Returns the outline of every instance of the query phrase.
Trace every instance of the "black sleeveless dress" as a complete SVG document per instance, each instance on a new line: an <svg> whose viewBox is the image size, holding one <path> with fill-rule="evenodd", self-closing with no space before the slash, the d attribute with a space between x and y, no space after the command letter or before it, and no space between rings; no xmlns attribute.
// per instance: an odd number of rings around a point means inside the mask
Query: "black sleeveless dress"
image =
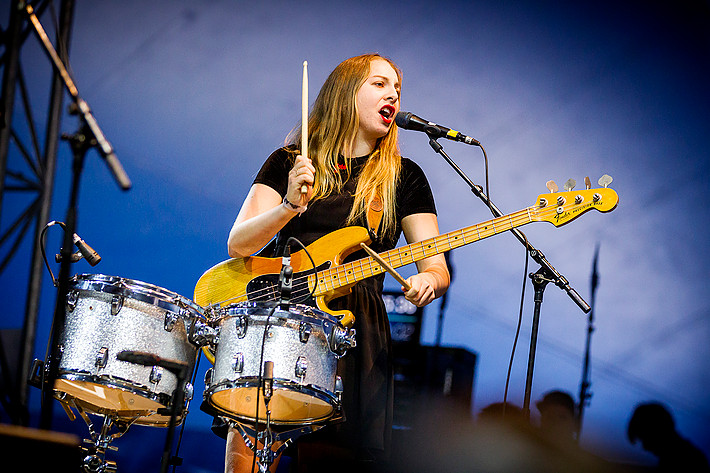
<svg viewBox="0 0 710 473"><path fill-rule="evenodd" d="M338 373L343 379L343 407L345 422L328 426L318 432L304 436L296 443L319 442L340 446L349 450L354 458L364 460L380 460L389 448L391 435L393 404L393 371L389 322L382 298L384 274L356 283L351 294L333 300L328 304L331 309L347 309L354 313L357 345L339 360ZM360 173L369 156L353 158L352 167L349 178L343 164L339 166L345 183L343 191L309 203L307 211L293 218L279 233L264 256L280 256L288 237L295 237L306 246L323 236L345 226L353 202L353 198ZM396 192L396 231L391 236L373 241L370 247L378 253L395 247L400 236L402 218L417 213L436 213L434 199L427 179L420 167L408 158L402 158L402 166ZM281 148L270 154L253 181L271 187L283 197L287 192L288 174L293 165L293 155L285 148ZM367 257L360 249L348 257L346 261ZM363 218L362 227L367 226ZM292 247L292 252L300 249Z"/></svg>
<svg viewBox="0 0 710 473"><path fill-rule="evenodd" d="M360 282L354 286L351 294L329 302L330 309L346 308L354 313L357 345L340 360L338 370L344 384L343 403L346 422L315 434L315 438L328 438L358 451L358 456L377 455L389 448L393 405L393 380L389 323L382 298L384 274ZM368 156L353 158L349 179L343 164L339 167L346 185L341 193L309 203L307 211L291 220L279 233L276 240L276 251L283 247L289 236L297 237L305 246L333 231L344 227L352 205L358 178ZM404 217L417 213L436 213L433 196L425 175L417 164L404 157L396 192L396 231L388 238L376 240L370 245L373 250L381 252L394 248L401 234L401 222ZM288 174L293 165L293 157L284 147L269 156L253 182L270 186L283 197L287 190ZM349 256L348 261L368 256L361 250ZM367 227L365 220L360 225Z"/></svg>

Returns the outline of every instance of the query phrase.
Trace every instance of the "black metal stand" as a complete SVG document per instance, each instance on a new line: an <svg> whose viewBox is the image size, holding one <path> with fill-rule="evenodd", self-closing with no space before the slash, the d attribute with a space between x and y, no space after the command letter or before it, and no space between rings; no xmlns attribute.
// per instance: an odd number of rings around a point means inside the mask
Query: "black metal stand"
<svg viewBox="0 0 710 473"><path fill-rule="evenodd" d="M531 336L527 370L523 409L523 414L525 418L529 420L530 416L530 406L535 357L537 344L537 336L538 336L541 307L543 300L544 291L548 283L552 281L548 276L544 268L540 268L537 272L529 275L532 281L535 290L534 295L534 302L533 319L531 327Z"/></svg>
<svg viewBox="0 0 710 473"><path fill-rule="evenodd" d="M62 261L59 274L58 290L51 336L51 353L48 363L48 381L43 385L42 406L40 421L41 428L51 429L53 387L58 374L59 354L59 343L66 316L66 300L69 287L72 241L76 228L79 185L85 154L91 147L96 147L122 190L129 190L131 183L113 149L101 130L87 103L81 97L66 67L57 53L37 17L32 6L21 2L21 7L26 13L39 39L72 98L78 115L80 116L82 125L79 132L64 138L70 141L74 156L72 168L72 182L67 213L65 220L66 230L61 251Z"/></svg>
<svg viewBox="0 0 710 473"><path fill-rule="evenodd" d="M544 287L549 282L553 282L567 293L570 297L584 313L588 313L591 308L562 275L547 260L540 250L536 249L516 227L510 230L522 244L526 247L529 254L541 267L532 277L535 285L535 309L532 332L525 391L525 398L523 409L529 417L530 405L530 395L532 388L532 380L540 312ZM446 160L469 186L471 190L491 211L494 217L500 217L504 215L489 199L484 193L482 187L472 182L460 168L446 153L434 137L430 136L429 143L432 148ZM544 281L544 283L536 283L536 279ZM538 289L538 285L543 286Z"/></svg>
<svg viewBox="0 0 710 473"><path fill-rule="evenodd" d="M61 263L58 278L58 291L55 308L50 341L51 353L47 362L47 382L42 385L42 406L40 418L40 429L51 430L53 403L53 391L54 383L58 376L60 351L59 346L66 318L66 303L69 286L73 238L76 226L79 186L85 155L88 150L92 145L83 128L75 134L64 138L69 140L73 153L72 180L69 203L65 220L65 228L63 244L60 251Z"/></svg>
<svg viewBox="0 0 710 473"><path fill-rule="evenodd" d="M576 437L576 441L580 440L585 408L591 399L591 393L588 391L591 385L590 374L591 370L590 366L591 358L591 338L594 331L595 297L599 279L597 269L599 246L597 245L593 262L593 266L591 278L591 305L592 309L589 313L587 327L585 345L585 352L583 364L582 377L580 384L579 402L577 414Z"/></svg>
<svg viewBox="0 0 710 473"><path fill-rule="evenodd" d="M177 457L171 457L172 446L179 409L181 409L184 403L185 387L186 381L189 374L187 365L183 363L176 363L175 367L167 368L177 376L177 382L173 397L173 403L171 407L170 416L163 453L161 461L161 473L167 473L168 469L171 464L178 465L180 461Z"/></svg>

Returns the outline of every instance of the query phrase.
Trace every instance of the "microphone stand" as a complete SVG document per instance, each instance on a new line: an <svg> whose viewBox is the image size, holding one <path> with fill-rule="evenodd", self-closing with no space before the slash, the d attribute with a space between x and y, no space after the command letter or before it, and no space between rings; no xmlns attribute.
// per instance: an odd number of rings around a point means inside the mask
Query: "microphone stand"
<svg viewBox="0 0 710 473"><path fill-rule="evenodd" d="M86 151L96 146L122 190L129 190L131 183L114 152L113 148L102 132L88 105L81 97L66 67L53 46L35 13L33 7L26 2L19 2L19 6L26 12L40 41L54 66L56 72L62 79L74 102L73 109L81 118L82 125L79 131L70 136L63 135L63 139L70 141L73 154L72 179L68 209L65 220L66 228L61 254L61 264L59 274L58 289L51 335L51 351L48 361L46 385L42 386L42 406L40 418L40 427L47 430L51 429L54 384L59 372L59 344L66 317L66 301L69 288L71 253L76 225L79 184Z"/></svg>
<svg viewBox="0 0 710 473"><path fill-rule="evenodd" d="M175 456L171 459L170 454L173 441L175 428L177 424L178 413L185 401L185 391L186 381L189 375L187 363L182 362L160 357L150 353L135 351L121 351L115 356L119 360L142 366L157 366L166 369L175 375L176 379L176 386L173 393L172 400L172 404L169 413L170 417L168 427L161 463L161 473L166 473L170 464L179 465L181 460ZM166 408L159 408L156 413L164 415L168 413Z"/></svg>
<svg viewBox="0 0 710 473"><path fill-rule="evenodd" d="M554 268L541 251L534 247L516 227L510 230L521 243L526 247L529 254L541 267L536 273L529 275L533 281L535 289L535 303L531 333L531 338L528 361L523 412L526 418L530 418L530 403L534 363L535 358L540 314L544 290L548 282L553 282L567 293L570 297L584 313L588 313L592 309L562 275ZM433 135L429 135L429 144L436 153L440 154L469 186L471 190L491 211L494 217L500 217L504 215L489 199L484 193L482 187L472 182L456 163L446 153Z"/></svg>
<svg viewBox="0 0 710 473"><path fill-rule="evenodd" d="M170 416L161 463L161 473L167 473L170 463L177 465L181 463L180 459L176 457L171 459L171 452L175 429L177 424L177 418L179 409L181 409L184 403L185 390L185 386L188 375L188 365L180 362L173 362L165 363L168 361L163 359L164 363L159 364L175 374L177 378L177 382L173 396L173 402L170 412Z"/></svg>

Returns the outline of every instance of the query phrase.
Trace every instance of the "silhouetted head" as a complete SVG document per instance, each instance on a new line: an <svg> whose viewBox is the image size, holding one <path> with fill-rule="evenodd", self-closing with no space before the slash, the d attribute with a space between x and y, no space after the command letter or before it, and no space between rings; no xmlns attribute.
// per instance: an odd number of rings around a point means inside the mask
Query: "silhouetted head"
<svg viewBox="0 0 710 473"><path fill-rule="evenodd" d="M631 443L635 443L638 438L640 440L644 449L656 455L660 453L664 444L673 436L676 435L674 420L670 412L666 407L659 403L654 402L641 404L636 407L629 422L627 432L628 438Z"/></svg>
<svg viewBox="0 0 710 473"><path fill-rule="evenodd" d="M553 390L546 393L542 399L535 404L540 414L540 426L542 431L556 438L565 439L571 439L575 437L577 423L575 415L576 410L575 402L571 395L565 392L557 390Z"/></svg>

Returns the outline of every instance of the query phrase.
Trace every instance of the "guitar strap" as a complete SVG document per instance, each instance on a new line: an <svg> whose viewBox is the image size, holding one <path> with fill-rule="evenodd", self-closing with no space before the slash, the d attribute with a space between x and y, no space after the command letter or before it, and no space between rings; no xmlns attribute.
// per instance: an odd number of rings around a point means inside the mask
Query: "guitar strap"
<svg viewBox="0 0 710 473"><path fill-rule="evenodd" d="M366 215L368 231L372 240L375 241L378 239L378 232L383 215L383 202L380 193L378 192L371 202Z"/></svg>

